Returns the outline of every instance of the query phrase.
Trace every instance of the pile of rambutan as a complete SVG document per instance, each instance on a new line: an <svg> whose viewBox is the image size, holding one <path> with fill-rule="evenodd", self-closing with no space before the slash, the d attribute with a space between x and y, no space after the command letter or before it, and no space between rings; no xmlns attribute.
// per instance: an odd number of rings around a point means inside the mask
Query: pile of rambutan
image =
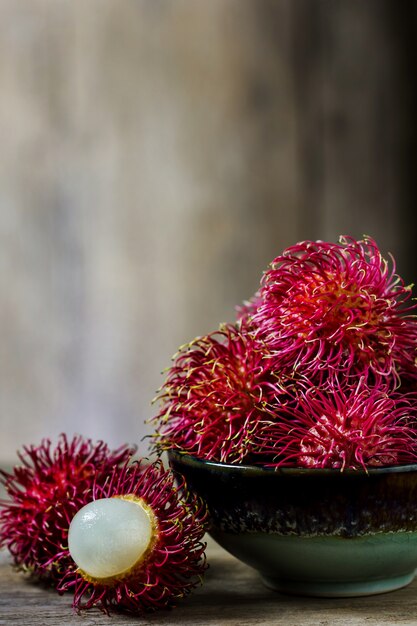
<svg viewBox="0 0 417 626"><path fill-rule="evenodd" d="M270 264L254 297L239 308L235 323L222 325L218 331L196 339L179 350L157 397L160 407L155 423L154 445L158 452L172 448L200 458L220 462L280 467L333 468L341 470L407 464L417 461L417 332L416 305L412 301L412 290L396 273L394 260L386 261L372 238L358 240L342 236L338 243L305 241L287 249Z"/></svg>

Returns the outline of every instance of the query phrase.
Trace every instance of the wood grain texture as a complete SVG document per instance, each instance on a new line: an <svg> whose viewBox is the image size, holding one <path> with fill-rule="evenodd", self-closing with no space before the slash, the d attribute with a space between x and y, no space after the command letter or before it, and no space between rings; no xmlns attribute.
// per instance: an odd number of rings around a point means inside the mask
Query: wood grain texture
<svg viewBox="0 0 417 626"><path fill-rule="evenodd" d="M266 589L262 584L255 571L239 562L210 540L207 552L210 564L203 586L174 610L162 611L140 619L124 615L113 615L111 619L97 611L91 611L77 616L72 613L70 595L60 597L54 591L27 580L22 575L12 571L4 553L0 555L0 624L30 624L34 626L63 626L80 624L99 626L104 626L110 623L170 626L185 624L192 626L206 625L221 626L271 626L278 624L289 626L362 626L400 625L415 626L417 622L417 582L412 583L408 588L383 595L348 599L313 599L285 596Z"/></svg>
<svg viewBox="0 0 417 626"><path fill-rule="evenodd" d="M414 162L409 150L415 130L413 119L415 109L416 81L412 78L417 57L411 45L417 41L416 3L405 2L399 11L390 1L371 0L365 3L360 0L323 0L312 2L293 2L294 50L294 70L298 132L299 201L300 230L304 238L334 239L338 232L348 233L355 237L370 233L384 249L394 251L399 265L409 281L413 280L417 272L417 258L415 252L415 178L411 189L408 169Z"/></svg>

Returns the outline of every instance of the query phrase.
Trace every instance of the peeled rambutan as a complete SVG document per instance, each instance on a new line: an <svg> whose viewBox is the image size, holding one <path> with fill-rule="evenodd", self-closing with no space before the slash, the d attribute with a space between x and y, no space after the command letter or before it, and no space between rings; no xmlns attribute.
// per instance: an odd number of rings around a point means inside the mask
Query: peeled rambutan
<svg viewBox="0 0 417 626"><path fill-rule="evenodd" d="M417 433L416 429L417 397L414 393L400 394L380 378L370 387L363 377L356 384L339 381L333 378L328 380L326 386L322 389L314 385L306 389L300 388L292 402L282 406L276 418L263 430L261 449L273 459L268 465L273 467L292 466L318 468L355 469L416 463L417 457Z"/></svg>
<svg viewBox="0 0 417 626"><path fill-rule="evenodd" d="M176 448L202 458L233 463L238 463L254 451L255 434L263 420L267 419L271 410L271 403L281 394L279 378L270 371L268 362L259 346L245 326L223 325L218 332L198 338L180 350L157 398L161 404L160 412L154 419L157 423L155 443L158 450Z"/></svg>
<svg viewBox="0 0 417 626"><path fill-rule="evenodd" d="M307 241L290 247L274 260L263 278L259 301L251 316L251 322L257 337L277 359L277 366L310 376L323 372L326 376L329 371L361 375L366 371L383 376L417 378L416 356L417 352L417 323L415 313L417 306L406 303L411 296L411 287L405 285L399 276L395 274L395 263L391 268L372 239L367 237L360 241L341 236L339 244Z"/></svg>
<svg viewBox="0 0 417 626"><path fill-rule="evenodd" d="M69 548L79 567L69 569L58 587L59 591L74 590L74 608L79 609L88 609L96 606L106 612L113 608L138 613L173 605L200 584L206 567L204 552L205 544L201 541L205 531L206 510L202 503L181 488L175 486L173 473L164 469L162 462L158 461L145 467L139 462L114 470L104 486L94 486L93 499L74 517L69 530Z"/></svg>

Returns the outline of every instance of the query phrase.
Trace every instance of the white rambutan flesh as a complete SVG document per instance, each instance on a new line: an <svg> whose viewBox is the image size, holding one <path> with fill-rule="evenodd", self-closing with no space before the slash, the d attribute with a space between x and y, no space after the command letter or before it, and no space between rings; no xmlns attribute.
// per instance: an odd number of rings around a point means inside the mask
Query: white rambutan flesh
<svg viewBox="0 0 417 626"><path fill-rule="evenodd" d="M104 498L90 502L79 510L72 520L69 528L68 543L71 556L84 575L98 581L103 579L120 578L130 573L145 557L152 545L155 533L155 525L152 514L148 507L138 498L126 496L126 498L118 497Z"/></svg>

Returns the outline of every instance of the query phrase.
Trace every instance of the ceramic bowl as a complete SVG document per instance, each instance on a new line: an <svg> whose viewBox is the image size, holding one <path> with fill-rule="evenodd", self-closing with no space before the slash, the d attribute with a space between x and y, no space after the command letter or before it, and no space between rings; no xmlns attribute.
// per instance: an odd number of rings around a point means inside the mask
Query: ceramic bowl
<svg viewBox="0 0 417 626"><path fill-rule="evenodd" d="M241 560L259 571L265 584L272 589L293 594L332 597L341 597L377 594L404 587L413 580L417 566L417 465L370 469L369 471L283 468L276 470L253 466L233 465L206 461L171 450L168 458L174 471L184 476L190 488L206 502L210 515L210 534L222 547Z"/></svg>

